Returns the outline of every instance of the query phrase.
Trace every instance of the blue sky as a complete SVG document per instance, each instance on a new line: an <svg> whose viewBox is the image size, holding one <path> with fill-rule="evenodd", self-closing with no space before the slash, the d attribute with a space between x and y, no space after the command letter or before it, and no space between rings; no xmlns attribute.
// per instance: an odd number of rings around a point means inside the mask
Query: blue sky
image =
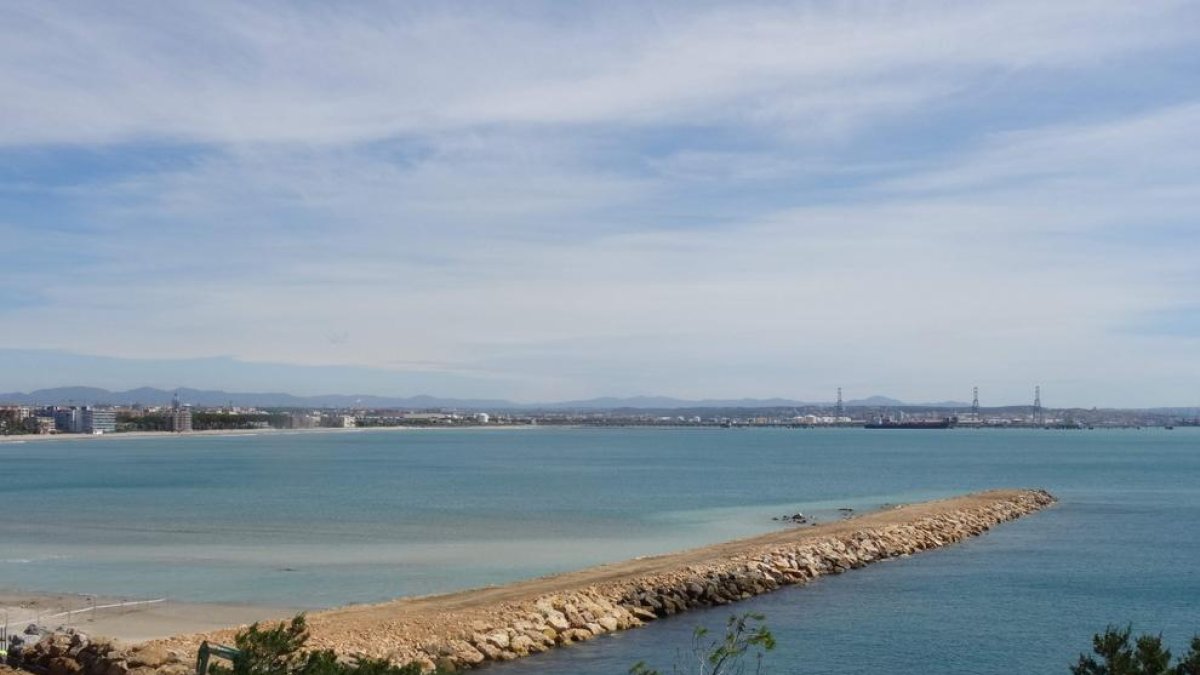
<svg viewBox="0 0 1200 675"><path fill-rule="evenodd" d="M703 397L774 396L826 400L838 385L854 397L880 393L910 400L964 399L977 384L991 403L1024 402L1038 383L1049 405L1200 405L1200 226L1200 49L1194 39L1200 8L1194 1L1062 2L414 3L8 3L0 16L0 392L69 384L493 397L528 401L639 394Z"/></svg>

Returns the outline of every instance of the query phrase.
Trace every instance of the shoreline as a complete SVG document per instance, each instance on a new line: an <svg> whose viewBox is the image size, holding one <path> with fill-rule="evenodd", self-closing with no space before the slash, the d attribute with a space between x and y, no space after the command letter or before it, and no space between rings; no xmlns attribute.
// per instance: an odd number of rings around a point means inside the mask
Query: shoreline
<svg viewBox="0 0 1200 675"><path fill-rule="evenodd" d="M791 529L662 555L650 556L507 584L429 596L401 598L378 604L356 605L308 613L311 649L332 649L341 654L388 658L397 663L417 662L430 669L436 664L472 667L490 661L507 660L629 628L695 607L721 605L876 562L945 546L983 533L994 525L1039 511L1056 500L1041 490L994 490L938 500L893 507L841 521ZM179 654L193 654L202 640L230 644L239 627L181 636L147 643Z"/></svg>
<svg viewBox="0 0 1200 675"><path fill-rule="evenodd" d="M495 586L307 612L310 649L330 649L341 655L385 658L397 664L417 663L427 671L437 666L465 669L521 657L635 627L691 609L731 604L790 585L803 585L823 576L840 574L870 564L944 547L984 533L994 526L1046 509L1057 500L1044 490L1005 490L981 492L885 508L844 520L784 530L666 554L648 556ZM94 661L78 662L79 675L113 675L111 669L138 660L149 665L137 675L188 675L201 640L231 645L237 632L252 622L287 620L301 610L294 608L194 603L155 599L123 606L106 598L64 594L22 594L0 589L0 609L8 613L10 634L22 631L16 610L56 616L67 610L68 621L43 623L44 628L74 628L91 636ZM57 632L28 653L30 667L43 666L48 653L74 639L70 633Z"/></svg>
<svg viewBox="0 0 1200 675"><path fill-rule="evenodd" d="M298 613L313 614L492 589L589 571L594 565L482 587L466 586L451 590L428 594L379 597L374 600L324 605L290 606L268 603L257 604L234 601L208 601L131 595L120 596L0 585L0 627L7 621L9 633L18 632L32 622L49 629L74 627L87 633L131 644L169 639L188 634L216 631L233 626L244 626L257 621L276 621L288 619ZM603 567L633 560L645 560L705 549L800 530L802 523L778 522L781 529L686 548L640 555L627 560L617 559L596 564ZM848 515L840 514L837 521L803 523L804 529L848 522L896 507L897 503L886 503ZM357 430L328 428L315 431L353 431Z"/></svg>
<svg viewBox="0 0 1200 675"><path fill-rule="evenodd" d="M679 426L626 424L621 425L543 424L516 425L512 424L476 424L472 425L383 426L379 427L283 429L206 430L189 432L147 431L118 432L97 435L64 433L42 435L38 434L0 435L0 446L50 442L78 442L174 438L184 439L193 438L301 435L308 434L343 433L406 432L468 430L508 431L558 429L647 429L680 430L711 430L721 428L714 425L683 425ZM985 429L1016 430L1027 430L1035 427L1001 426L963 427L946 431ZM842 430L861 429L861 426L832 426L828 427L806 427L805 430L820 429L837 429ZM1106 427L1096 429L1102 431L1129 431L1135 427ZM745 427L745 428L778 429L785 427ZM1160 427L1136 427L1137 429L1154 429Z"/></svg>
<svg viewBox="0 0 1200 675"><path fill-rule="evenodd" d="M229 603L204 603L179 601L168 598L136 599L61 593L27 592L4 588L0 592L0 625L7 625L9 634L19 633L32 622L49 629L72 628L88 634L102 635L123 643L141 643L182 634L217 630L232 625L243 625L255 622L289 618L303 609Z"/></svg>
<svg viewBox="0 0 1200 675"><path fill-rule="evenodd" d="M174 438L181 439L215 437L276 436L336 433L364 433L410 431L485 430L515 430L548 428L535 425L478 425L417 426L391 426L346 428L324 427L301 429L255 429L233 430L207 430L187 432L146 431L117 432L106 434L33 434L0 436L0 446L47 442L80 442Z"/></svg>

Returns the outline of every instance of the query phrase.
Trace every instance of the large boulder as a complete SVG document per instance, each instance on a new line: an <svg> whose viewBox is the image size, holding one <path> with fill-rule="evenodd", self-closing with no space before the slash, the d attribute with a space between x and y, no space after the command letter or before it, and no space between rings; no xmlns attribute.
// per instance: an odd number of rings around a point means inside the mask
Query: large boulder
<svg viewBox="0 0 1200 675"><path fill-rule="evenodd" d="M449 654L448 657L458 664L469 665L476 665L486 660L484 654L467 642L460 640L451 640L447 645Z"/></svg>
<svg viewBox="0 0 1200 675"><path fill-rule="evenodd" d="M485 641L474 643L475 648L488 660L496 661L500 659L503 650Z"/></svg>
<svg viewBox="0 0 1200 675"><path fill-rule="evenodd" d="M508 632L504 630L494 630L483 635L483 640L501 649L507 649L510 644L510 638Z"/></svg>
<svg viewBox="0 0 1200 675"><path fill-rule="evenodd" d="M134 668L144 667L152 669L156 669L171 662L178 661L168 650L160 646L146 645L137 647L130 651L127 659L130 666Z"/></svg>
<svg viewBox="0 0 1200 675"><path fill-rule="evenodd" d="M68 657L58 656L50 659L47 665L47 671L48 675L76 675L82 671L82 667L78 662L73 659Z"/></svg>
<svg viewBox="0 0 1200 675"><path fill-rule="evenodd" d="M541 644L536 644L528 635L522 634L517 634L510 642L509 649L513 652L520 656L524 656L538 648Z"/></svg>
<svg viewBox="0 0 1200 675"><path fill-rule="evenodd" d="M562 632L572 628L571 624L563 613L556 610L551 610L545 613L546 620L546 624L557 632Z"/></svg>

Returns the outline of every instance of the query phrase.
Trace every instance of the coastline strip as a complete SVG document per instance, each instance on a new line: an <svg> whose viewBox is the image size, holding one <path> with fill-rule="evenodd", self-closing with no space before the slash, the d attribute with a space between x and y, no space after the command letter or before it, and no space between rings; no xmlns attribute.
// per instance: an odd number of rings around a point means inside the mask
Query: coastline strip
<svg viewBox="0 0 1200 675"><path fill-rule="evenodd" d="M944 546L987 531L990 527L1037 511L1054 503L1056 498L1043 490L995 490L941 500L900 506L843 521L783 531L665 555L647 557L500 586L323 611L309 615L310 648L330 648L341 654L386 657L398 663L418 662L431 669L436 665L470 668L490 661L509 660L628 628L694 608L728 604L789 585L805 584L816 577L844 572L874 562ZM142 647L166 651L185 663L203 639L230 644L237 630L233 629L156 641Z"/></svg>

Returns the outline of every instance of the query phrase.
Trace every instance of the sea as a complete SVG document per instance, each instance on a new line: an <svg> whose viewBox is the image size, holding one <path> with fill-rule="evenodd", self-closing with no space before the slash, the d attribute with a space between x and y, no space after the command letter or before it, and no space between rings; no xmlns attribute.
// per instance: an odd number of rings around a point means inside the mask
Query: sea
<svg viewBox="0 0 1200 675"><path fill-rule="evenodd" d="M114 437L89 441L0 442L0 589L314 608L484 586L794 527L775 519L799 512L823 522L876 508L999 487L1047 488L1061 500L1058 505L954 546L874 565L726 607L689 613L561 650L488 668L499 673L623 674L639 661L665 672L690 672L694 631L701 626L717 634L734 613L759 613L779 645L762 659L763 672L798 674L1064 673L1097 633L1112 625L1158 634L1179 652L1200 628L1200 430L1190 428L1101 430L957 429L952 430L545 428L452 429L175 437Z"/></svg>

